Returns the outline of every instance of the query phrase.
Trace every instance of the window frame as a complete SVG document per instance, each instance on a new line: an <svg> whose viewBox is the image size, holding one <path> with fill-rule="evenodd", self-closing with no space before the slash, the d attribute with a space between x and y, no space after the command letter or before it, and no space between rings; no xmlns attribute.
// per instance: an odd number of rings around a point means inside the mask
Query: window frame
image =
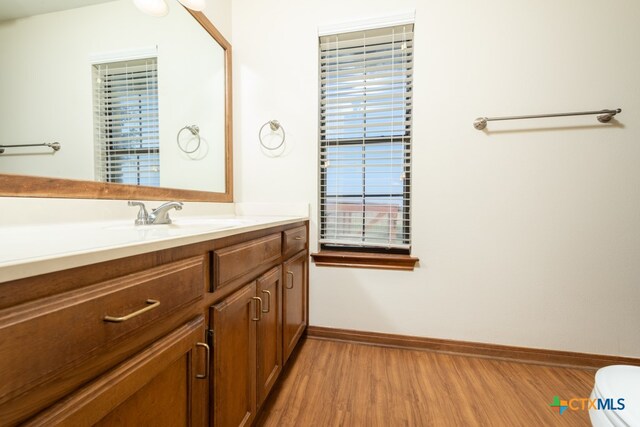
<svg viewBox="0 0 640 427"><path fill-rule="evenodd" d="M330 266L403 270L413 270L419 259L411 256L411 183L412 179L411 166L411 148L413 140L413 123L404 129L404 133L395 134L391 133L382 136L346 138L330 140L322 129L324 123L323 116L323 100L328 96L323 92L322 71L322 64L319 62L319 99L318 103L319 113L318 157L319 197L318 203L319 219L318 223L319 239L319 252L311 255L317 266ZM402 201L399 212L402 216L403 234L402 240L407 242L408 248L389 247L384 245L376 246L366 245L364 235L366 231L366 199L376 199L376 195L366 193L366 184L363 182L362 194L327 194L328 173L322 170L324 160L328 154L332 142L338 142L332 146L362 145L363 163L366 155L366 145L370 145L402 143L401 151L409 155L403 154L402 169L404 174L401 194L387 193L378 195L384 197L400 197ZM327 230L327 199L357 197L363 199L362 214L363 245L353 245L320 241ZM410 107L405 109L402 119L406 123L408 115L413 115L413 88L412 86ZM381 29L395 27L395 25L374 25L370 29ZM363 181L368 177L364 166L361 173ZM350 32L343 30L332 34L342 34ZM323 56L320 45L319 60ZM411 68L414 59L412 53ZM389 242L393 237L389 236Z"/></svg>
<svg viewBox="0 0 640 427"><path fill-rule="evenodd" d="M351 245L347 245L332 243L320 243L320 250L339 251L363 253L398 254L411 254L411 249ZM326 174L320 173L320 197L319 210L320 218L319 222L320 232L320 236L327 227L326 221L322 220L326 217L326 204L321 202L323 199L332 198L351 198L362 197L362 194L349 194L323 195L323 187L326 183ZM410 193L411 181L411 168L405 172L406 174L403 185L403 192L395 194L365 194L363 198L365 206L367 197L376 198L391 196L400 197L404 198L404 194ZM372 145L379 144L391 144L395 138L401 139L404 137L395 135L383 138L376 138ZM361 145L364 138L355 139L355 138L340 140L340 146L353 145ZM410 203L403 203L401 210L403 221L410 221ZM399 141L404 144L404 149L410 148L411 140L408 142ZM365 234L365 218L363 215L362 222L362 234ZM364 167L362 173L363 180L366 180L366 172ZM320 144L320 150L323 148L321 139ZM403 165L403 169L407 166Z"/></svg>

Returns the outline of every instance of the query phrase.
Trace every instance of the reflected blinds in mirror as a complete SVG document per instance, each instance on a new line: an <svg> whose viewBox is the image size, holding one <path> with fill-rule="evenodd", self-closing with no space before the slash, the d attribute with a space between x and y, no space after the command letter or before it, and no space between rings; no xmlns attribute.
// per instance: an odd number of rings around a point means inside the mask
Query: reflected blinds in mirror
<svg viewBox="0 0 640 427"><path fill-rule="evenodd" d="M157 58L149 58L98 64L93 65L94 133L95 159L96 180L106 182L152 186L160 186L159 149L158 87Z"/></svg>
<svg viewBox="0 0 640 427"><path fill-rule="evenodd" d="M320 59L320 242L323 249L347 249L370 248L391 249L408 252L410 248L410 204L413 59L413 24L320 37Z"/></svg>

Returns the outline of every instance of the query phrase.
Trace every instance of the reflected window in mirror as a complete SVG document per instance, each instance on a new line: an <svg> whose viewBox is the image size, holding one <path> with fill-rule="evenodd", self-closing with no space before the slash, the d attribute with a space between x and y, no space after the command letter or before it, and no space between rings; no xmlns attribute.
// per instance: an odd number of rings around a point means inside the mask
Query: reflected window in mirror
<svg viewBox="0 0 640 427"><path fill-rule="evenodd" d="M140 59L93 64L93 92L95 164L95 175L97 181L114 183L153 186L160 186L160 159L158 101L158 81L157 58Z"/></svg>

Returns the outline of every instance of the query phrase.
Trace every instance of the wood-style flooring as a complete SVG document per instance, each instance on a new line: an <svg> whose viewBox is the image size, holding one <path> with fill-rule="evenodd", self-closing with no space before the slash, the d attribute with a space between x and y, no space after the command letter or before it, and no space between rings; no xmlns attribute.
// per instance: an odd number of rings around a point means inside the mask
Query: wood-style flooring
<svg viewBox="0 0 640 427"><path fill-rule="evenodd" d="M589 398L596 370L564 368L414 350L410 350L306 338L267 402L257 422L257 426L385 426L590 426L588 412L566 410L562 415L549 406L556 395L565 400L575 397Z"/></svg>

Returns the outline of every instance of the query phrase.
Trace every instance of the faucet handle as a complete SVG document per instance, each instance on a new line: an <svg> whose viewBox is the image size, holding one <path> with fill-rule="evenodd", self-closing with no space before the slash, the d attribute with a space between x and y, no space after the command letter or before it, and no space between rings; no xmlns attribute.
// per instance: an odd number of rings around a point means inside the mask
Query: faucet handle
<svg viewBox="0 0 640 427"><path fill-rule="evenodd" d="M144 203L135 201L128 201L128 206L137 206L140 208L135 221L135 225L144 225L149 224L149 215L147 211Z"/></svg>

